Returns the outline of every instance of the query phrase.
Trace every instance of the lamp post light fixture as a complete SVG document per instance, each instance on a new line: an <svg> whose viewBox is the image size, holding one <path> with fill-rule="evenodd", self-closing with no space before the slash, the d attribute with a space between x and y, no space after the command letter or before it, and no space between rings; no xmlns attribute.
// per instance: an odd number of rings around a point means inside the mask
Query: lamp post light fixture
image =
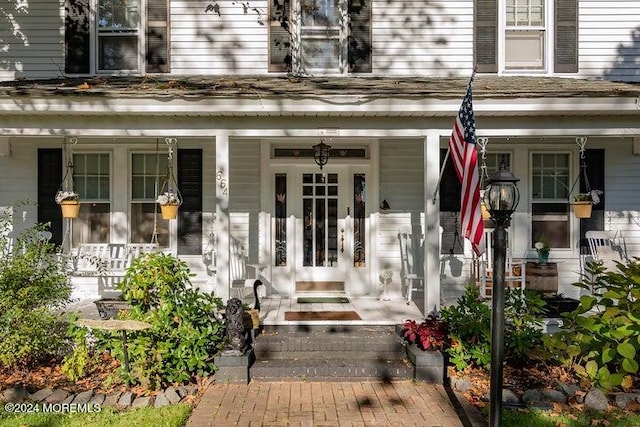
<svg viewBox="0 0 640 427"><path fill-rule="evenodd" d="M315 163L320 166L321 171L323 166L327 164L329 158L331 146L326 144L322 140L317 144L312 146L313 150L313 154Z"/></svg>
<svg viewBox="0 0 640 427"><path fill-rule="evenodd" d="M509 221L519 202L519 193L516 183L520 180L506 168L504 161L502 161L499 169L489 179L489 183L484 193L484 200L495 226L493 234L493 262L494 272L492 292L491 356L490 385L490 403L489 426L494 427L502 426L502 402L504 347L504 322L506 237L505 224Z"/></svg>

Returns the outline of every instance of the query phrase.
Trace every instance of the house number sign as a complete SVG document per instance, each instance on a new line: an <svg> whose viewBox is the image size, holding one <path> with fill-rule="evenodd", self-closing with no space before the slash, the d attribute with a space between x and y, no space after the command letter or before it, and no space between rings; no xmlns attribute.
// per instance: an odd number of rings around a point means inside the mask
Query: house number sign
<svg viewBox="0 0 640 427"><path fill-rule="evenodd" d="M227 181L222 171L218 170L216 173L216 178L218 182L219 187L222 189L223 195L228 195Z"/></svg>

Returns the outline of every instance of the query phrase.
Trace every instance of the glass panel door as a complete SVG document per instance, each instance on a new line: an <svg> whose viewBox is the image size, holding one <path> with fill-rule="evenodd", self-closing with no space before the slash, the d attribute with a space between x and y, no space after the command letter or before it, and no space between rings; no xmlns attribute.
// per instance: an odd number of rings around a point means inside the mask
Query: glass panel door
<svg viewBox="0 0 640 427"><path fill-rule="evenodd" d="M304 218L303 233L304 237L303 248L303 266L308 267L314 266L319 267L337 267L339 262L338 257L338 173L332 173L325 174L319 173L304 173L302 179L302 198Z"/></svg>

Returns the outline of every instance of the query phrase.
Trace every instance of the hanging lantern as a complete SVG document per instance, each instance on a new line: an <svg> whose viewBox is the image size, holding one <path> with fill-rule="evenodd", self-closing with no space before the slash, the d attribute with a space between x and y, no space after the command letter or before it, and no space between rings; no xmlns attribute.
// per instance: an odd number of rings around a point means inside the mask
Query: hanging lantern
<svg viewBox="0 0 640 427"><path fill-rule="evenodd" d="M321 139L320 143L312 146L313 150L314 160L318 166L319 164L321 171L324 165L326 165L329 159L331 146L327 145Z"/></svg>

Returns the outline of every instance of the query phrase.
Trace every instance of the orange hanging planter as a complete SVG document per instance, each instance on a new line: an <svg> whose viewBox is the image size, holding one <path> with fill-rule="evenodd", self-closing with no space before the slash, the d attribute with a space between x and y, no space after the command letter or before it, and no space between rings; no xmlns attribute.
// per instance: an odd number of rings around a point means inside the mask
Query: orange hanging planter
<svg viewBox="0 0 640 427"><path fill-rule="evenodd" d="M572 201L574 212L576 218L590 218L592 211L592 201Z"/></svg>
<svg viewBox="0 0 640 427"><path fill-rule="evenodd" d="M176 219L177 217L178 212L179 204L165 204L167 205L162 205L160 206L161 210L162 218L166 220Z"/></svg>
<svg viewBox="0 0 640 427"><path fill-rule="evenodd" d="M71 218L73 219L79 216L80 205L79 201L64 201L60 202L61 209L63 218Z"/></svg>

